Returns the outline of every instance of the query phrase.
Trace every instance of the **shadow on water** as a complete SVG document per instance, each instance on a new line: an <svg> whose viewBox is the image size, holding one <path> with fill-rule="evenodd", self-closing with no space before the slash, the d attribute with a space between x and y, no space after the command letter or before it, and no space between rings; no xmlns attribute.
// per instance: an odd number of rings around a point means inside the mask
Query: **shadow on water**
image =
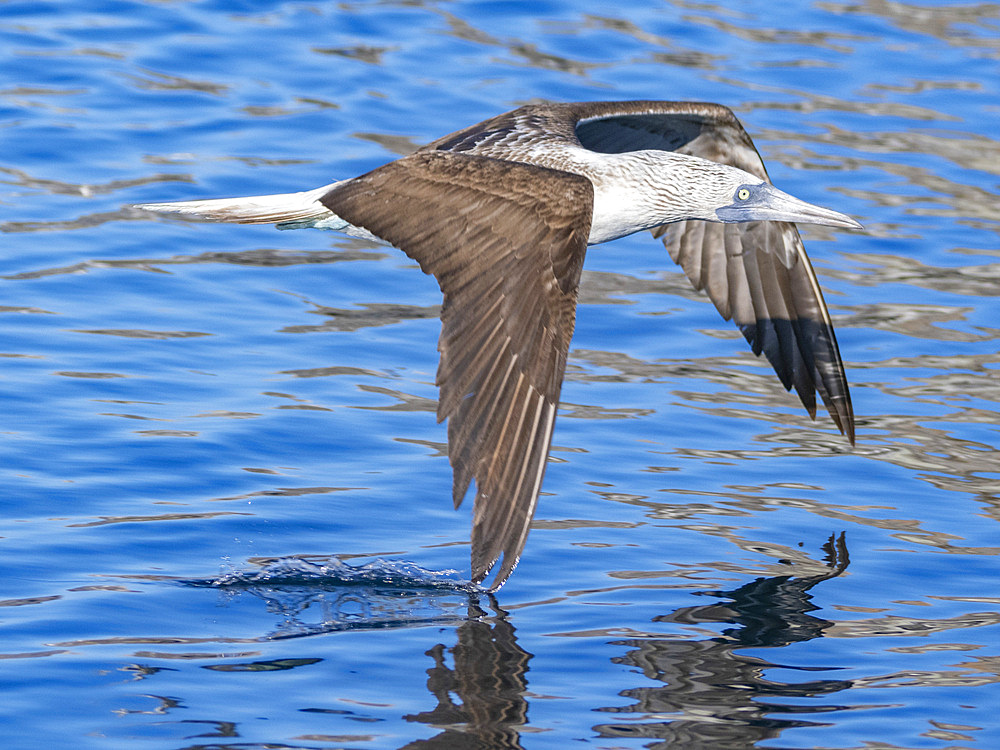
<svg viewBox="0 0 1000 750"><path fill-rule="evenodd" d="M282 639L347 630L445 625L455 627L456 644L435 643L424 653L431 659L426 686L436 702L433 708L401 717L440 730L436 736L407 743L406 748L520 748L520 731L529 727L528 670L532 655L519 645L511 618L493 596L449 573L434 573L409 564L381 560L356 567L334 560L319 564L299 559L282 559L252 573L232 573L220 578L183 581L187 585L213 588L234 596L249 594L261 599L283 621L266 639ZM730 624L720 635L696 640L687 637L635 638L609 642L628 650L612 661L640 671L645 678L663 684L623 689L618 694L633 701L630 705L593 709L630 719L594 725L598 737L660 740L645 747L743 748L778 737L784 729L820 725L795 716L851 709L841 703L797 705L790 701L831 695L853 687L850 680L831 678L784 681L764 676L771 669L791 670L795 673L829 671L838 667L795 667L739 652L744 649L779 648L820 638L834 623L815 616L810 590L819 583L843 574L850 561L843 533L823 544L825 572L807 577L781 576L759 578L733 590L697 593L721 601L679 609L652 620L681 626Z"/></svg>

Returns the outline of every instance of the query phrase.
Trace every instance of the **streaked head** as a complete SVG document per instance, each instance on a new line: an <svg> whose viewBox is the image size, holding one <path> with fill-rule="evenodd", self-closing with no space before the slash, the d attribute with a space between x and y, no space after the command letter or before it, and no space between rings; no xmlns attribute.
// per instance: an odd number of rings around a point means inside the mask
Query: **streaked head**
<svg viewBox="0 0 1000 750"><path fill-rule="evenodd" d="M768 182L743 170L696 157L669 152L639 152L644 154L654 175L656 200L660 210L672 220L694 218L727 223L736 223L758 221L780 221L818 224L844 228L861 229L860 224L844 214L802 201L776 188Z"/></svg>

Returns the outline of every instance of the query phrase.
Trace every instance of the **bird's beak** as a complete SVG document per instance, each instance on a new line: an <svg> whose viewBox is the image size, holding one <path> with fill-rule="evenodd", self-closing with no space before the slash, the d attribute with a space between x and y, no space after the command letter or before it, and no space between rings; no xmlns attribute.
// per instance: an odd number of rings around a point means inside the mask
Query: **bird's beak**
<svg viewBox="0 0 1000 750"><path fill-rule="evenodd" d="M843 228L862 229L862 225L847 215L802 201L766 183L752 187L749 199L736 202L715 210L719 221L730 223L754 221L783 221L797 223L809 223Z"/></svg>

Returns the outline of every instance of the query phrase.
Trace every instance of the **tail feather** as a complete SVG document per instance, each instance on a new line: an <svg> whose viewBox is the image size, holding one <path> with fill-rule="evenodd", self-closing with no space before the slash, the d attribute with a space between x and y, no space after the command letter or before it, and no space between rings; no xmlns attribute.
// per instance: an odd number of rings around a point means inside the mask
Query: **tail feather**
<svg viewBox="0 0 1000 750"><path fill-rule="evenodd" d="M333 216L332 212L320 203L319 199L333 187L335 183L310 191L259 196L164 203L135 204L133 208L154 212L175 213L196 217L211 221L254 224L295 222L295 226L308 226Z"/></svg>

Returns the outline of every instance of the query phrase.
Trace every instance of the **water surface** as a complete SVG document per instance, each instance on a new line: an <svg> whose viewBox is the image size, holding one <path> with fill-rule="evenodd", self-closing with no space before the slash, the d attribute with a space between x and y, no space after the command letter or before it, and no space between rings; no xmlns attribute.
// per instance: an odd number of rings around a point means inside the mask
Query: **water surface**
<svg viewBox="0 0 1000 750"><path fill-rule="evenodd" d="M0 2L0 474L2 478L0 732L5 748L292 748L507 747L544 748L988 748L998 746L1000 409L1000 197L1000 6L994 3L384 2L36 2ZM544 495L520 566L494 599L467 587L469 509L451 510L445 428L434 421L438 288L401 253L327 233L161 220L126 208L130 203L306 189L364 172L437 137L526 102L634 98L711 100L731 106L748 127L781 189L859 218L864 233L803 228L835 320L859 422L853 449L823 414L814 423L650 238L640 235L590 250Z"/></svg>

